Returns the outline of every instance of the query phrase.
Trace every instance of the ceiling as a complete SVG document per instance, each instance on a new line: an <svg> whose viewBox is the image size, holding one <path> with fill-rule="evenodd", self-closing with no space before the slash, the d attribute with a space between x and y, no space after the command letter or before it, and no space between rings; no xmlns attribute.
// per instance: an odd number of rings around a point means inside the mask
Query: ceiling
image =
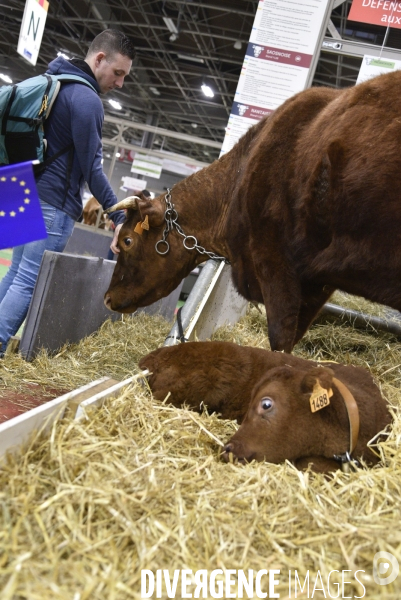
<svg viewBox="0 0 401 600"><path fill-rule="evenodd" d="M37 65L33 67L18 55L16 50L25 0L7 0L7 5L0 0L0 72L9 75L14 82L44 72L59 50L71 57L84 57L91 40L106 27L123 30L132 40L137 53L131 73L126 79L123 89L102 98L107 118L104 127L104 140L120 140L161 152L167 151L183 155L201 163L208 163L218 157L259 0L50 0L48 16ZM313 84L344 87L355 84L363 51L336 53L330 50L322 52L317 67ZM327 37L343 38L356 46L360 43L381 46L387 30L383 27L351 22L346 19L352 0L336 0ZM401 30L391 29L386 39L386 46L401 50ZM204 82L216 92L213 98L207 98L200 89ZM124 108L120 111L113 109L108 102L109 98L118 100ZM119 118L138 125L134 128L118 127ZM175 138L164 134L163 129L175 133Z"/></svg>

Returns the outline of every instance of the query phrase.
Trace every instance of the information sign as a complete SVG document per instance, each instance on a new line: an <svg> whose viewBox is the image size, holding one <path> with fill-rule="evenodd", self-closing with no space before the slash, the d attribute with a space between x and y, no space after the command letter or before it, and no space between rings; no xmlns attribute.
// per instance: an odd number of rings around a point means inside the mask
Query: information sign
<svg viewBox="0 0 401 600"><path fill-rule="evenodd" d="M221 154L228 152L250 126L274 110L290 97L306 87L313 57L316 52L322 27L326 28L332 2L325 0L260 0L254 22L226 131Z"/></svg>
<svg viewBox="0 0 401 600"><path fill-rule="evenodd" d="M35 67L37 61L46 21L49 3L47 0L27 0L26 3L21 26L17 51L21 56Z"/></svg>

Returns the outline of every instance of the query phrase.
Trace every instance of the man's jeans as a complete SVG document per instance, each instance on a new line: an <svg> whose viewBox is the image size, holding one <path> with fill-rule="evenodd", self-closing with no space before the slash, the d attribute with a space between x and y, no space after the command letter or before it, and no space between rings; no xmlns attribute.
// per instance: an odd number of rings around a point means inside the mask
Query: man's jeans
<svg viewBox="0 0 401 600"><path fill-rule="evenodd" d="M72 232L74 225L74 220L62 211L40 200L48 238L15 247L13 251L12 263L7 273L0 283L0 340L2 344L0 353L4 352L11 336L17 333L27 314L43 255L45 250L62 252Z"/></svg>

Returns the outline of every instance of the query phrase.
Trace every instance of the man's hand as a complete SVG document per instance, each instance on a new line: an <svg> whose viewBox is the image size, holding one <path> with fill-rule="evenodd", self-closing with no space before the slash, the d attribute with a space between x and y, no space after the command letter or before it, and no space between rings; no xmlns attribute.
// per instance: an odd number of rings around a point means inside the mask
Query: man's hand
<svg viewBox="0 0 401 600"><path fill-rule="evenodd" d="M118 224L115 229L114 234L114 236L112 242L110 246L111 249L114 254L119 254L120 250L118 247L118 240L119 232L122 226L122 224Z"/></svg>

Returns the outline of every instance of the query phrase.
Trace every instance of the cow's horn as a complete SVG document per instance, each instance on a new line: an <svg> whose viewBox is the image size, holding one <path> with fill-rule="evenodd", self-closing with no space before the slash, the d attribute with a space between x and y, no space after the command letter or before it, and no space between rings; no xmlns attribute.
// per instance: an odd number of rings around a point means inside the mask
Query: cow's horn
<svg viewBox="0 0 401 600"><path fill-rule="evenodd" d="M131 196L122 200L105 211L104 211L106 214L119 210L131 208L132 209L137 209L137 200L139 200L140 199L136 196Z"/></svg>

